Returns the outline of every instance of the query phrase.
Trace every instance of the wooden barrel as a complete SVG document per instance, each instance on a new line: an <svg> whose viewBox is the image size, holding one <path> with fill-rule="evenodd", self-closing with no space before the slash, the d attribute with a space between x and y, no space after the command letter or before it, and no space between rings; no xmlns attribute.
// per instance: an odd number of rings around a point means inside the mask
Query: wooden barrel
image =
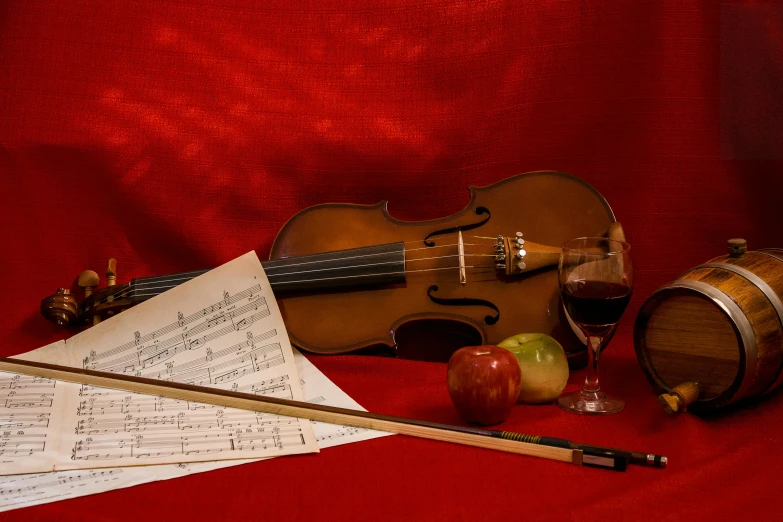
<svg viewBox="0 0 783 522"><path fill-rule="evenodd" d="M783 383L783 249L766 249L748 252L745 240L733 239L728 243L729 255L716 258L689 270L674 281L657 290L642 306L634 325L634 341L637 358L647 378L660 394L661 405L670 413L684 410L687 405L694 412L714 410L747 398L768 393Z"/></svg>

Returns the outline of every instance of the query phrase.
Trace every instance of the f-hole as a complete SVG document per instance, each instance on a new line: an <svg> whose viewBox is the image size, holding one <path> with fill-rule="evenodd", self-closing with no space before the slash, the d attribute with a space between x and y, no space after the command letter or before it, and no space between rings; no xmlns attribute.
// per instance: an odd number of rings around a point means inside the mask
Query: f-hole
<svg viewBox="0 0 783 522"><path fill-rule="evenodd" d="M476 207L475 212L478 216L486 214L486 218L479 222L473 224L456 226L451 228L435 231L427 235L424 239L424 244L429 247L434 247L435 243L428 240L432 237L440 235L444 235L464 231L472 230L481 226L488 222L491 216L490 211L485 207Z"/></svg>
<svg viewBox="0 0 783 522"><path fill-rule="evenodd" d="M467 298L460 298L452 299L440 298L433 295L433 293L438 291L438 285L433 285L428 288L427 293L430 300L437 304L448 306L484 306L493 309L496 313L494 316L490 315L485 316L484 323L488 325L495 325L499 319L500 313L498 307L491 302L483 299Z"/></svg>

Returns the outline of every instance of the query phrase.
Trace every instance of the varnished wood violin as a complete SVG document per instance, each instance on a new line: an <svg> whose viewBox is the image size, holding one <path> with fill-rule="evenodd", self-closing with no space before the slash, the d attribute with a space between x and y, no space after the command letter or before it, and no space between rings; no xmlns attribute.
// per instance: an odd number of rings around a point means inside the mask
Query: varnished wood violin
<svg viewBox="0 0 783 522"><path fill-rule="evenodd" d="M305 351L329 355L383 347L404 358L444 360L460 345L494 343L521 332L542 332L553 336L563 345L573 366L583 365L584 345L560 303L556 268L562 242L578 236L608 236L624 240L623 232L606 200L591 186L570 174L547 171L523 173L483 188L469 187L470 201L462 211L446 218L417 222L395 220L388 214L386 201L372 206L344 204L322 204L300 211L282 227L273 244L269 260L262 263L274 291L292 343ZM41 314L60 325L84 325L111 316L206 272L202 271L134 279L126 284L116 284L116 268L111 261L107 272L108 286L97 291L98 275L86 270L78 279L87 296L80 304L68 290L62 289L41 302Z"/></svg>

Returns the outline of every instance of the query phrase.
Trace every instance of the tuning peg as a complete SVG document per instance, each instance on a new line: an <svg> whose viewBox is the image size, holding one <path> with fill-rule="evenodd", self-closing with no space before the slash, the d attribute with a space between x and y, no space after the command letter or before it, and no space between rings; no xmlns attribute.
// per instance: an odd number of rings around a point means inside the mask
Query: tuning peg
<svg viewBox="0 0 783 522"><path fill-rule="evenodd" d="M93 289L98 286L100 281L99 277L97 273L91 270L84 270L79 276L77 282L78 286L84 289L84 294L86 298L91 294Z"/></svg>
<svg viewBox="0 0 783 522"><path fill-rule="evenodd" d="M85 270L79 275L77 284L84 289L84 293L85 297L91 296L93 288L97 287L100 281L98 274L91 270ZM98 324L101 319L97 316L93 316L93 325Z"/></svg>
<svg viewBox="0 0 783 522"><path fill-rule="evenodd" d="M116 284L116 273L117 275L116 266L116 261L114 258L110 258L107 267L106 272L107 282L107 286L112 286Z"/></svg>
<svg viewBox="0 0 783 522"><path fill-rule="evenodd" d="M108 288L116 284L116 261L114 258L110 258L108 262L106 271L107 283ZM100 319L97 315L93 317L94 325L100 323ZM110 295L106 299L107 302L114 302L114 297ZM112 312L108 312L107 315L113 315Z"/></svg>
<svg viewBox="0 0 783 522"><path fill-rule="evenodd" d="M58 325L65 326L76 320L79 314L79 309L78 304L75 298L68 289L63 288L59 288L56 293L44 299L41 303L40 309L43 316Z"/></svg>

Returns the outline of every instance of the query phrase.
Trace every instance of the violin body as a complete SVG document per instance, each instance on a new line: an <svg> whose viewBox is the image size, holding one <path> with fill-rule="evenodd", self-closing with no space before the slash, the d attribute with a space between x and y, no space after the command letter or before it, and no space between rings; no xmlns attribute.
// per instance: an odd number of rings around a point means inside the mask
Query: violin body
<svg viewBox="0 0 783 522"><path fill-rule="evenodd" d="M454 229L460 230L464 239L466 252L493 252L486 247L497 236L512 236L521 231L525 240L558 247L568 239L583 236L604 236L611 232L616 217L603 197L588 184L569 174L545 171L522 174L483 188L469 187L470 201L463 210L449 217L428 221L400 221L389 216L386 201L373 205L327 204L311 207L295 215L282 227L271 248L271 260L399 241L405 242L407 282L380 288L363 288L351 291L302 292L278 296L278 302L292 343L306 351L323 354L351 352L375 346L408 358L443 360L462 344L495 344L512 335L534 332L550 334L564 346L572 366L584 365L585 345L572 328L561 305L556 265L514 276L496 268L493 257L466 257L468 266L494 266L478 269L465 268L466 282L461 283L455 265Z"/></svg>

